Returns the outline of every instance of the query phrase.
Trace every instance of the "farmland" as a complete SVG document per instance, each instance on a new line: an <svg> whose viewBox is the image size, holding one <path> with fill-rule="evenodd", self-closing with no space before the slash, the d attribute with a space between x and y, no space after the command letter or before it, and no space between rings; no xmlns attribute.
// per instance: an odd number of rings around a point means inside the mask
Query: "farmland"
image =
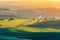
<svg viewBox="0 0 60 40"><path fill-rule="evenodd" d="M15 30L26 31L26 32L60 32L60 29L59 29L60 27L59 26L60 26L59 24L59 21L53 22L53 21L52 22L47 21L47 22L39 22L38 24L36 21L38 20L37 20L30 22L29 21L27 22L27 20L30 20L30 19L15 19L11 21L8 21L8 19L2 20L0 21L0 24L1 25L0 28L8 28L11 29L12 31L15 31ZM26 23L26 25L21 25ZM31 24L31 25L27 25L27 24ZM56 26L54 24L56 24ZM27 22L27 23L26 22ZM57 24L56 23L57 23Z"/></svg>
<svg viewBox="0 0 60 40"><path fill-rule="evenodd" d="M37 20L34 20L34 21L30 21L31 19L17 19L15 18L15 19L10 21L8 19L0 20L0 36L1 38L0 39L7 39L8 38L8 40L10 40L10 39L13 40L13 39L19 39L20 40L20 39L29 39L30 40L30 39L37 40L38 38L39 40L42 39L43 40L43 38L46 39L46 37L45 36L48 36L49 39L53 39L55 37L55 35L57 35L57 37L60 35L60 25L59 24L60 24L60 21L59 20L56 20L56 21L44 21L42 22L41 20L40 22L37 22ZM22 24L24 24L23 26ZM28 24L27 26L26 24ZM43 38L40 37L43 37ZM25 24L25 23L27 23ZM29 25L29 24L31 24ZM54 26L55 25L55 26ZM59 38L58 39L59 39Z"/></svg>

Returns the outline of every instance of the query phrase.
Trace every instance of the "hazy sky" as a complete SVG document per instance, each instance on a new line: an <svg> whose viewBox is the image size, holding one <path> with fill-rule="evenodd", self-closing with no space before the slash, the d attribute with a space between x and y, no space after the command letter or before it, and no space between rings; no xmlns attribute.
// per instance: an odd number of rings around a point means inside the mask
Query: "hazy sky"
<svg viewBox="0 0 60 40"><path fill-rule="evenodd" d="M15 9L13 10L17 9L15 10L22 9L28 9L35 8L33 9L38 8L60 8L60 0L0 0L0 8L6 8ZM59 9L59 13L56 13L57 16L57 14L60 15L60 11ZM48 15L52 15L52 12L51 14ZM56 14L54 13L53 13L53 15ZM54 9L53 11L55 12ZM32 9L32 11L33 11L33 10ZM37 13L36 12L36 14L37 14ZM38 13L38 15L39 15L39 14Z"/></svg>
<svg viewBox="0 0 60 40"><path fill-rule="evenodd" d="M60 0L0 0L0 7L13 8L60 8Z"/></svg>
<svg viewBox="0 0 60 40"><path fill-rule="evenodd" d="M0 0L1 1L60 1L60 0Z"/></svg>

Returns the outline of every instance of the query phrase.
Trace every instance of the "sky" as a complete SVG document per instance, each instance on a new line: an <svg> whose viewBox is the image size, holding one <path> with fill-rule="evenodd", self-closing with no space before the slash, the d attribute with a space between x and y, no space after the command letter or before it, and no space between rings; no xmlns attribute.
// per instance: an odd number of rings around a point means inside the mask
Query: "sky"
<svg viewBox="0 0 60 40"><path fill-rule="evenodd" d="M0 0L0 8L8 8L13 10L18 10L18 9L36 9L36 8L60 8L60 0ZM56 14L56 15L58 14L60 16L60 12L59 13L53 13L53 15ZM52 15L52 13L48 15ZM32 10L32 11L34 11ZM48 9L47 10L48 10ZM31 11L31 10L30 10ZM54 10L53 10L54 11ZM59 11L60 11L60 10ZM34 13L35 13L35 12ZM36 13L37 14L37 13Z"/></svg>
<svg viewBox="0 0 60 40"><path fill-rule="evenodd" d="M11 7L14 8L12 7L16 8L14 7L19 8L60 8L60 0L0 0L0 7L7 7L7 8Z"/></svg>
<svg viewBox="0 0 60 40"><path fill-rule="evenodd" d="M60 0L0 0L1 1L60 1Z"/></svg>

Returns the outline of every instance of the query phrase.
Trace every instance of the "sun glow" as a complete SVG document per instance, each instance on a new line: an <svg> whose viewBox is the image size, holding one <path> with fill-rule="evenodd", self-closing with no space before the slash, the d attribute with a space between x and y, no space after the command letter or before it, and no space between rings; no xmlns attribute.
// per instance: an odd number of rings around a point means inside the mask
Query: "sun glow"
<svg viewBox="0 0 60 40"><path fill-rule="evenodd" d="M1 1L60 1L60 0L0 0Z"/></svg>
<svg viewBox="0 0 60 40"><path fill-rule="evenodd" d="M54 1L60 1L58 0L51 0Z"/></svg>

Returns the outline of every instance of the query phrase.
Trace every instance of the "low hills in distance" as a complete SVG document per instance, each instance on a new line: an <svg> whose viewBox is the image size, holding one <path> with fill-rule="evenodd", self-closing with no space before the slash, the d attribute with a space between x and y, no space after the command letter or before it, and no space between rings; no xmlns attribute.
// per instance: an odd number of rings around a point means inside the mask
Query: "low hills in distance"
<svg viewBox="0 0 60 40"><path fill-rule="evenodd" d="M17 14L15 15L21 18L29 18L36 17L40 15L45 16L43 17L47 16L45 17L52 16L60 16L60 8L41 8L29 9L22 9L24 8L20 9L14 9L4 8L0 8L0 14L4 14L2 15L8 14L6 15L11 14L12 15L13 13L13 15ZM6 12L7 10L8 12L9 13Z"/></svg>
<svg viewBox="0 0 60 40"><path fill-rule="evenodd" d="M38 28L51 28L60 29L60 20L52 20L54 21L49 21L41 22L37 22L31 25L26 25L31 27L35 28L33 27Z"/></svg>

